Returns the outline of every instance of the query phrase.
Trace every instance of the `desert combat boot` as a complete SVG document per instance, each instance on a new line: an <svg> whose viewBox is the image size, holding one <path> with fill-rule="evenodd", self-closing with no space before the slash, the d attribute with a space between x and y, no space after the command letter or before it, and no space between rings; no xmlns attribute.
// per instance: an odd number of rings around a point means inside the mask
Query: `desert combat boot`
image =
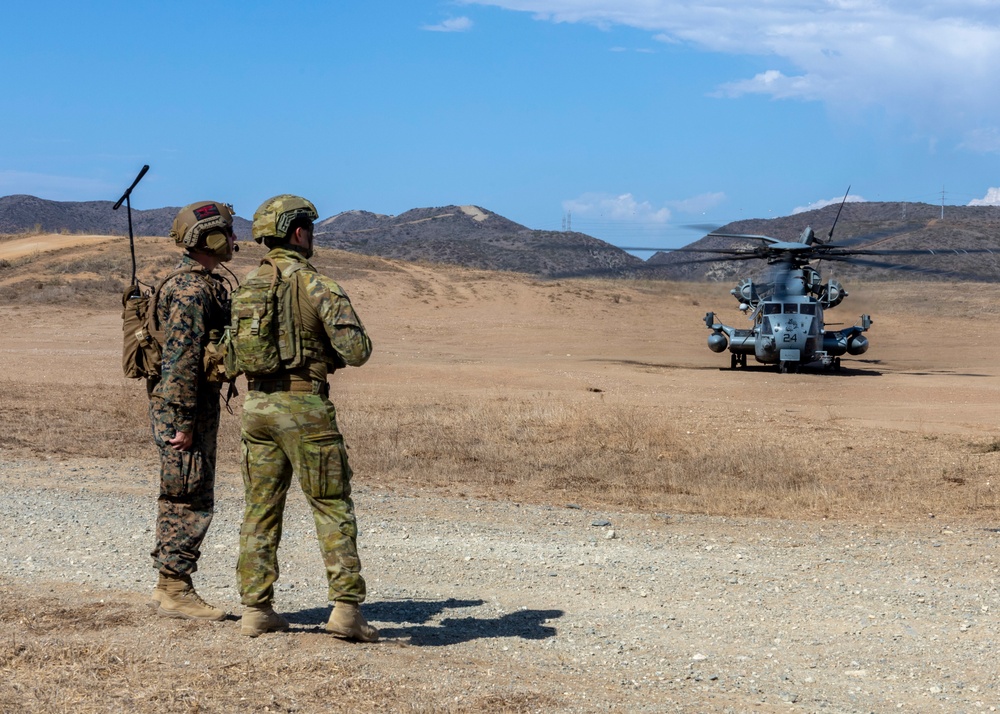
<svg viewBox="0 0 1000 714"><path fill-rule="evenodd" d="M198 595L193 586L189 575L167 575L160 573L158 584L153 594L153 599L158 601L157 614L167 617L198 620L217 621L224 619L226 615L224 611L208 604Z"/></svg>
<svg viewBox="0 0 1000 714"><path fill-rule="evenodd" d="M241 634L252 637L271 632L287 631L290 626L288 621L274 610L270 604L261 606L250 606L246 607L241 619Z"/></svg>
<svg viewBox="0 0 1000 714"><path fill-rule="evenodd" d="M362 615L358 604L352 602L336 601L325 629L336 637L363 642L377 642L379 635L378 629L370 625Z"/></svg>
<svg viewBox="0 0 1000 714"><path fill-rule="evenodd" d="M151 595L151 598L148 604L154 610L158 610L164 590L164 579L162 575L158 579L158 581Z"/></svg>

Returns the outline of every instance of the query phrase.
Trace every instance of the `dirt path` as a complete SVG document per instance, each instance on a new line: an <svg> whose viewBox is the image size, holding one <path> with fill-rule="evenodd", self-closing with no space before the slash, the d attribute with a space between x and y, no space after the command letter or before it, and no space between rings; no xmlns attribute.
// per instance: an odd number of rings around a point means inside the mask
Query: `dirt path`
<svg viewBox="0 0 1000 714"><path fill-rule="evenodd" d="M1000 679L993 655L1000 632L996 528L935 522L901 526L859 526L622 513L439 497L403 497L362 488L355 494L361 525L361 553L372 596L364 611L382 631L382 643L352 647L323 636L325 589L310 517L298 493L290 499L282 548L282 573L276 603L295 625L290 633L244 640L235 620L202 626L154 618L142 603L154 580L144 557L152 542L153 482L148 465L94 459L56 463L0 462L0 508L18 517L0 522L2 584L17 600L17 614L3 616L4 665L17 683L25 676L14 643L32 640L31 625L53 608L39 597L56 597L61 608L92 610L84 621L59 632L63 641L74 637L128 661L157 661L173 681L223 665L253 671L283 660L300 667L327 661L376 683L374 693L390 682L398 701L360 711L682 711L925 712L990 711L1000 703ZM238 475L224 474L217 513L196 580L208 599L239 614L233 571L242 505ZM291 710L297 696L305 711L322 711L317 701L291 693L316 671L290 672L271 688L278 710ZM89 691L101 707L153 710L156 698ZM210 712L240 709L207 684L191 697ZM105 610L124 608L127 618L93 633L89 624ZM108 677L140 680L143 672L110 663ZM144 495L117 494L114 483L145 482ZM31 712L42 703L22 690L19 701Z"/></svg>
<svg viewBox="0 0 1000 714"><path fill-rule="evenodd" d="M101 244L113 240L106 236L86 235L41 234L25 238L14 239L0 242L0 260L14 260L39 253L57 250L65 248Z"/></svg>

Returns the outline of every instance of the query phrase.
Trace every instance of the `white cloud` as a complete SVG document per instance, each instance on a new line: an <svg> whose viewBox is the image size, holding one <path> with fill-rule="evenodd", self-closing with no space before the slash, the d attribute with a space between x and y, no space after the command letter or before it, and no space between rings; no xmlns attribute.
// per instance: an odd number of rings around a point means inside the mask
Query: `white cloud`
<svg viewBox="0 0 1000 714"><path fill-rule="evenodd" d="M686 199L670 201L666 204L679 212L693 214L702 213L723 203L726 198L726 194L722 192L711 192L692 197Z"/></svg>
<svg viewBox="0 0 1000 714"><path fill-rule="evenodd" d="M420 28L426 31L443 32L464 32L470 30L474 24L469 17L461 16L463 17L449 18L436 25L425 25Z"/></svg>
<svg viewBox="0 0 1000 714"><path fill-rule="evenodd" d="M968 206L1000 206L1000 188L992 187L987 190L985 197L981 199L974 199L969 202Z"/></svg>
<svg viewBox="0 0 1000 714"><path fill-rule="evenodd" d="M655 40L689 45L713 52L774 58L773 67L753 77L735 78L715 88L717 95L733 97L751 93L783 99L819 100L848 112L864 106L881 106L894 116L905 117L928 127L944 124L967 130L977 116L1000 116L1000 92L996 92L996 69L1000 64L1000 17L995 0L882 0L878 2L860 0L704 0L695 4L682 0L460 0L466 4L486 5L533 13L536 19L560 23L586 23L601 27L619 25L648 31Z"/></svg>
<svg viewBox="0 0 1000 714"><path fill-rule="evenodd" d="M985 129L977 128L967 132L963 141L961 147L977 153L1000 153L1000 129L996 128L989 128Z"/></svg>
<svg viewBox="0 0 1000 714"><path fill-rule="evenodd" d="M616 195L597 193L586 193L577 198L563 201L563 209L572 212L574 216L589 219L600 219L624 222L665 224L671 217L670 209L665 207L657 208L647 201L637 201L631 193Z"/></svg>
<svg viewBox="0 0 1000 714"><path fill-rule="evenodd" d="M848 195L845 200L844 196L839 196L829 199L822 199L814 202L806 206L802 206L794 208L791 213L793 215L807 211L819 209L829 205L838 204L844 201L849 203L858 202L866 202L866 199L858 195Z"/></svg>
<svg viewBox="0 0 1000 714"><path fill-rule="evenodd" d="M819 99L820 95L814 79L807 76L800 76L790 77L777 70L768 70L749 79L726 83L720 86L718 91L714 92L713 96L737 97L747 94L765 94L780 99Z"/></svg>

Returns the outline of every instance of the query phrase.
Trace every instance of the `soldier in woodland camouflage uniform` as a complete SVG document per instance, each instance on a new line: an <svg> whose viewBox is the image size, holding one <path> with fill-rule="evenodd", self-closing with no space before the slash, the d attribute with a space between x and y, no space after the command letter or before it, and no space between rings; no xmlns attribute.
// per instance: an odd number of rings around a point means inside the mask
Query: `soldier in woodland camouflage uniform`
<svg viewBox="0 0 1000 714"><path fill-rule="evenodd" d="M376 642L379 632L365 621L358 607L367 594L356 546L357 529L351 493L351 473L344 441L337 427L335 407L329 399L328 374L340 367L363 365L370 356L372 344L348 297L334 281L318 273L308 261L313 252L313 221L319 217L312 203L296 196L281 195L264 202L253 216L253 238L270 248L268 255L283 273L294 262L302 265L290 278L298 282L294 316L302 363L258 379L250 378L242 419L243 474L247 506L241 530L238 578L244 612L240 631L252 637L289 628L286 620L272 609L275 582L278 577L277 551L281 535L284 503L294 473L311 507L328 580L328 597L335 604L325 629L340 638ZM248 282L259 272L273 270L264 264L246 277Z"/></svg>
<svg viewBox="0 0 1000 714"><path fill-rule="evenodd" d="M186 251L175 271L185 271L165 282L156 305L156 319L163 332L161 377L148 379L149 411L154 440L160 453L161 473L155 547L151 554L160 578L152 596L159 615L200 620L222 620L226 612L204 602L192 587L191 576L197 569L200 547L213 516L217 433L220 419L220 382L208 382L203 365L205 349L211 337L217 340L229 319L228 293L221 279L212 272L220 263L231 259L235 246L230 207L216 202L198 202L180 209L170 234Z"/></svg>

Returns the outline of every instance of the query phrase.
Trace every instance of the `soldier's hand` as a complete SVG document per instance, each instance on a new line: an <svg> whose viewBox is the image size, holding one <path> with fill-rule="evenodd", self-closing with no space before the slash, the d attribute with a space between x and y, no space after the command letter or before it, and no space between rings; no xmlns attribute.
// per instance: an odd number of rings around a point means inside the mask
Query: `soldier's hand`
<svg viewBox="0 0 1000 714"><path fill-rule="evenodd" d="M178 431L173 438L168 441L168 442L175 450L186 451L190 449L193 443L193 433L189 432L184 432Z"/></svg>

